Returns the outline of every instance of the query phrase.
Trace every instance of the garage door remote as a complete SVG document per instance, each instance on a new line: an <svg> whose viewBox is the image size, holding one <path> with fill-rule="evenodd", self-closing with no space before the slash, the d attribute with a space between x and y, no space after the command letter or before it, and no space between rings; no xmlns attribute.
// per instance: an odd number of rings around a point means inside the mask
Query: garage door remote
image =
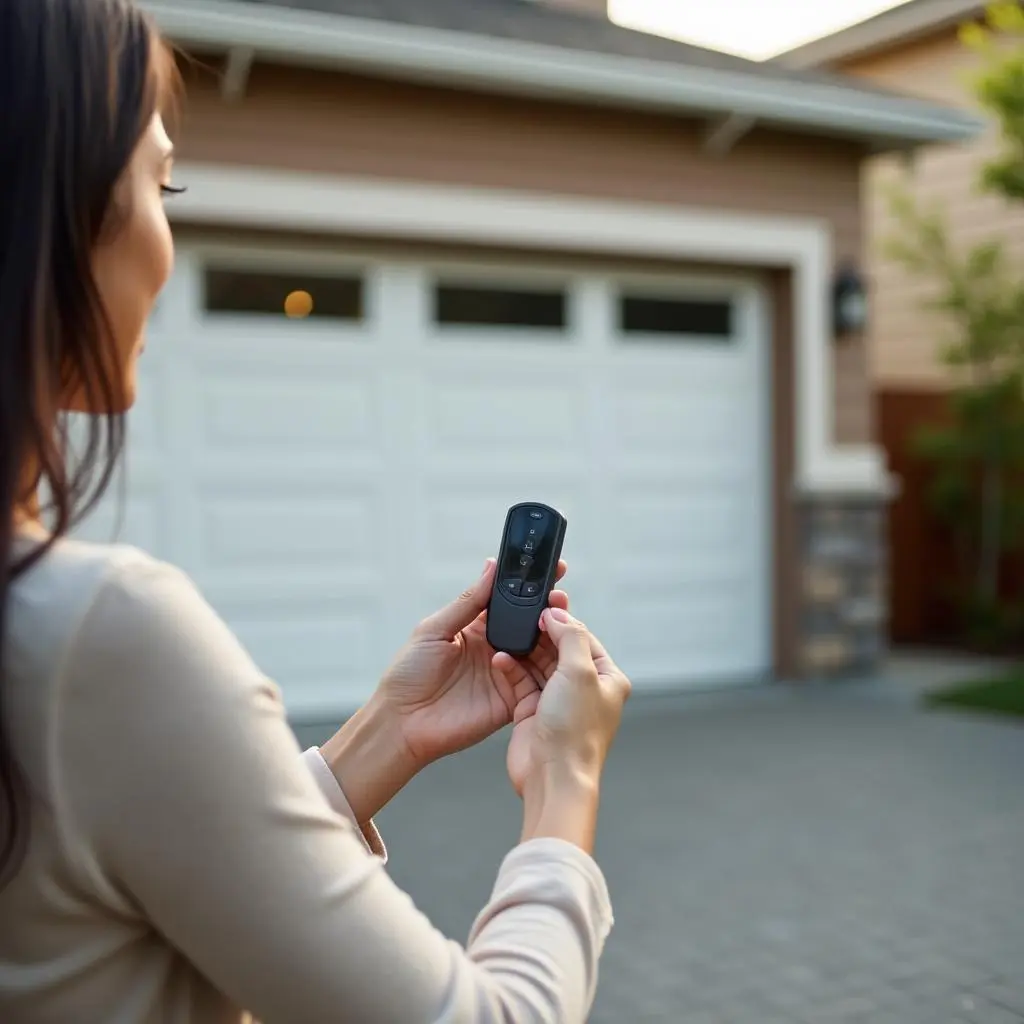
<svg viewBox="0 0 1024 1024"><path fill-rule="evenodd" d="M508 511L498 557L496 576L487 614L487 638L492 647L515 656L526 656L533 650L540 637L539 622L555 582L567 524L565 517L549 506L530 502L515 505Z"/></svg>

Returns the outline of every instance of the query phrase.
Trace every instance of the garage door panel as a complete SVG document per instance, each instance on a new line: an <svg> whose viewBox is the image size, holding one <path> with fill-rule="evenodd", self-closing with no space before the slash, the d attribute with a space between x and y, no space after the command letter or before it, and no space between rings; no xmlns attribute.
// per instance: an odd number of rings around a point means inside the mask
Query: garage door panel
<svg viewBox="0 0 1024 1024"><path fill-rule="evenodd" d="M648 449L652 445L662 450L670 448L680 452L684 458L690 451L711 448L724 454L750 450L746 435L748 427L747 416L737 417L736 388L726 389L723 394L710 390L696 390L692 387L649 387L645 390L623 388L607 394L607 408L610 419L610 432L618 451L630 451L636 448Z"/></svg>
<svg viewBox="0 0 1024 1024"><path fill-rule="evenodd" d="M420 379L429 387L442 386L453 381L467 383L475 388L491 386L505 375L514 376L519 369L535 369L543 364L547 375L569 380L582 378L580 358L589 347L576 342L538 343L532 332L524 331L509 336L503 343L491 338L455 347L446 340L424 340L421 349L428 361L421 371ZM528 375L543 386L547 382L534 372Z"/></svg>
<svg viewBox="0 0 1024 1024"><path fill-rule="evenodd" d="M206 598L228 623L262 672L275 679L282 688L287 702L296 693L315 703L319 692L322 705L351 696L363 701L387 663L383 651L393 652L404 638L410 624L405 622L399 630L389 623L381 608L380 572L296 572L291 574L216 572L206 569L192 574Z"/></svg>
<svg viewBox="0 0 1024 1024"><path fill-rule="evenodd" d="M709 488L674 494L646 492L634 489L610 491L608 507L610 518L623 526L617 533L616 550L623 560L655 552L668 558L675 551L687 557L710 551L718 558L718 553L735 549L738 539L746 534L750 516L749 498L737 490Z"/></svg>
<svg viewBox="0 0 1024 1024"><path fill-rule="evenodd" d="M461 477L465 481L483 486L485 481L493 481L496 486L507 488L501 493L521 493L526 490L544 487L547 493L561 481L587 479L579 451L562 443L558 435L552 435L541 444L529 445L506 440L504 447L480 445L447 445L444 451L423 455L419 462L425 476Z"/></svg>
<svg viewBox="0 0 1024 1024"><path fill-rule="evenodd" d="M247 616L236 613L231 616L231 626L262 671L285 684L291 680L300 680L306 684L322 681L337 687L349 679L364 679L372 670L371 651L375 640L372 617L364 611L353 610L349 615L290 616L276 608L263 616Z"/></svg>
<svg viewBox="0 0 1024 1024"><path fill-rule="evenodd" d="M241 368L247 374L258 374L281 379L325 376L343 381L348 374L360 375L379 369L379 340L363 332L352 334L321 328L307 336L303 327L299 334L282 343L281 328L278 324L262 340L257 333L248 331L225 333L219 330L208 334L201 333L189 342L189 354L198 369L210 373L226 371L236 375Z"/></svg>
<svg viewBox="0 0 1024 1024"><path fill-rule="evenodd" d="M625 493L631 490L651 489L660 495L668 489L671 493L692 491L704 487L718 489L738 488L751 496L756 486L751 471L752 458L746 453L729 453L727 458L714 453L690 453L684 459L682 455L668 464L665 451L654 451L621 453L613 450L605 461L606 471L601 482L606 490Z"/></svg>
<svg viewBox="0 0 1024 1024"><path fill-rule="evenodd" d="M289 570L304 563L320 564L332 562L357 572L377 554L375 519L379 514L379 500L372 492L361 496L296 496L255 499L240 496L211 498L203 503L201 551L204 563L213 569L230 569L256 564Z"/></svg>
<svg viewBox="0 0 1024 1024"><path fill-rule="evenodd" d="M487 454L498 455L493 446L520 448L524 445L544 446L553 437L558 437L564 445L580 445L584 443L587 425L586 396L562 382L547 384L536 381L536 375L525 366L521 377L513 364L499 376L497 370L488 382L475 383L468 381L428 384L419 391L419 404L429 445L487 446Z"/></svg>
<svg viewBox="0 0 1024 1024"><path fill-rule="evenodd" d="M205 444L235 450L254 445L284 451L288 456L310 450L334 451L341 445L373 449L377 442L381 407L376 379L365 376L357 379L333 380L268 380L212 379L206 382L201 393L199 430Z"/></svg>
<svg viewBox="0 0 1024 1024"><path fill-rule="evenodd" d="M657 339L647 343L633 339L625 340L618 336L607 351L607 360L614 373L627 383L642 387L645 380L650 384L652 373L660 379L663 375L693 381L696 376L713 388L730 386L749 376L750 366L744 361L749 349L740 339L716 341L709 344L701 344L693 340Z"/></svg>
<svg viewBox="0 0 1024 1024"><path fill-rule="evenodd" d="M344 491L356 491L380 479L387 472L387 463L384 453L354 450L344 447L329 451L298 452L291 458L283 448L271 448L268 452L255 445L241 451L203 451L195 455L191 467L191 477L200 487L219 488L229 494L253 493L253 480L259 483L258 495L277 495L308 487L310 482L334 482Z"/></svg>
<svg viewBox="0 0 1024 1024"><path fill-rule="evenodd" d="M378 344L379 338L364 326L336 321L318 322L313 319L306 321L292 321L288 344L282 345L282 317L258 315L236 317L204 317L202 334L189 337L189 343L195 351L214 361L246 354L257 361L278 362L295 366L295 361L288 356L300 355L305 359L336 359L340 353L347 357L357 356L360 350Z"/></svg>
<svg viewBox="0 0 1024 1024"><path fill-rule="evenodd" d="M628 557L610 553L602 565L606 574L622 592L656 593L679 609L684 601L704 602L711 591L741 591L743 600L749 603L750 591L760 583L750 565L750 552L738 550L724 556L716 552L712 554L670 548L636 553Z"/></svg>
<svg viewBox="0 0 1024 1024"><path fill-rule="evenodd" d="M432 443L439 445L487 446L488 454L495 454L493 445L518 448L525 445L543 446L556 436L564 445L581 444L586 427L583 399L555 388L531 388L525 383L504 387L491 386L484 394L451 389L445 393L431 394L424 397L425 415Z"/></svg>
<svg viewBox="0 0 1024 1024"><path fill-rule="evenodd" d="M616 659L636 677L649 684L665 683L676 685L692 682L717 682L721 676L732 676L738 681L763 669L760 653L751 642L749 631L743 628L749 601L745 590L738 585L732 588L717 587L711 592L698 592L698 585L687 587L679 585L670 590L652 587L645 593L636 593L630 601L620 603L610 628Z"/></svg>
<svg viewBox="0 0 1024 1024"><path fill-rule="evenodd" d="M376 607L383 599L381 593L382 572L379 566L368 562L363 565L345 566L342 570L335 564L298 564L285 573L274 567L252 566L245 568L215 569L204 565L191 572L197 581L201 581L205 593L216 606L230 609L232 614L247 614L269 615L286 608L288 615L315 617L333 608L347 615Z"/></svg>

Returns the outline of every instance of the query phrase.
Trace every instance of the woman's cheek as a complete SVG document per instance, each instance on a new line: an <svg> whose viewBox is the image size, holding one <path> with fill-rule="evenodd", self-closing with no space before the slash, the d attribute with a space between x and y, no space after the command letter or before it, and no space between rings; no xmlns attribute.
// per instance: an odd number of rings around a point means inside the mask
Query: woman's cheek
<svg viewBox="0 0 1024 1024"><path fill-rule="evenodd" d="M156 257L154 261L156 272L154 300L167 283L173 270L174 262L174 250L173 233L162 201L158 213L157 241L155 247Z"/></svg>
<svg viewBox="0 0 1024 1024"><path fill-rule="evenodd" d="M140 241L139 266L146 279L140 283L140 291L147 307L146 318L156 298L167 282L173 269L173 235L162 200L149 205Z"/></svg>

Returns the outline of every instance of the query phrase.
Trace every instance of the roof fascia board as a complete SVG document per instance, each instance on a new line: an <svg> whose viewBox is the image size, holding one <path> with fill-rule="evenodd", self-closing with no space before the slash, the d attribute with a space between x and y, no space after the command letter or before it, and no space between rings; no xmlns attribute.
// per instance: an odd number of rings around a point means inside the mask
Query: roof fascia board
<svg viewBox="0 0 1024 1024"><path fill-rule="evenodd" d="M874 95L850 86L771 80L762 75L606 55L563 48L466 34L229 0L143 0L166 35L183 46L250 47L258 59L353 70L520 95L594 101L640 109L720 115L737 114L776 124L901 144L967 140L977 135L984 125L971 115L918 101Z"/></svg>

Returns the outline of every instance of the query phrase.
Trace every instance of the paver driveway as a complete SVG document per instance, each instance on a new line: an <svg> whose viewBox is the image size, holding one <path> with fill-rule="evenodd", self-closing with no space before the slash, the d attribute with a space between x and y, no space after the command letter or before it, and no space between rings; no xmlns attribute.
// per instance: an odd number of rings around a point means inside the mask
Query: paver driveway
<svg viewBox="0 0 1024 1024"><path fill-rule="evenodd" d="M616 745L604 790L598 855L609 881L617 918L603 963L593 1024L742 1024L868 1022L907 1024L1024 1022L1024 729L1003 723L919 710L908 687L848 684L800 691L776 687L721 697L658 702L635 699ZM462 941L488 892L501 857L517 839L518 810L503 774L503 744L494 742L433 767L405 791L379 819L390 850L392 875L443 930ZM302 740L318 739L318 731L300 730Z"/></svg>

